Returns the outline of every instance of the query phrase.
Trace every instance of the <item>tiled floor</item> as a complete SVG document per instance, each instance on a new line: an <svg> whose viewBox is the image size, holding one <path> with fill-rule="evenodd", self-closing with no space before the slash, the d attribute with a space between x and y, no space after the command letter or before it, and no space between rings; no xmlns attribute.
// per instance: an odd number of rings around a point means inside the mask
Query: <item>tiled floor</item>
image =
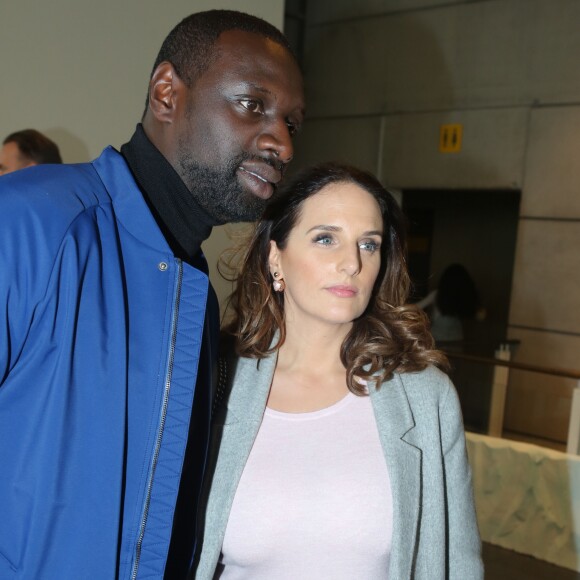
<svg viewBox="0 0 580 580"><path fill-rule="evenodd" d="M483 544L483 556L485 567L485 580L580 580L580 573L556 566L534 558L488 544Z"/></svg>

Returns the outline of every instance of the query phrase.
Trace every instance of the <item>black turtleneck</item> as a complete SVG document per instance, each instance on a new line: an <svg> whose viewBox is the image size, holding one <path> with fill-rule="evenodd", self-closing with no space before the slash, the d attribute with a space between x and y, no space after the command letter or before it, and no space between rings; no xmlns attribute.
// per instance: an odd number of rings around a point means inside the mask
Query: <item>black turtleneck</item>
<svg viewBox="0 0 580 580"><path fill-rule="evenodd" d="M156 221L171 249L178 258L191 263L198 252L203 241L209 237L213 226L217 224L197 202L194 193L190 192L178 174L167 160L148 138L141 124L138 124L135 132L130 141L121 147L121 152L128 164Z"/></svg>

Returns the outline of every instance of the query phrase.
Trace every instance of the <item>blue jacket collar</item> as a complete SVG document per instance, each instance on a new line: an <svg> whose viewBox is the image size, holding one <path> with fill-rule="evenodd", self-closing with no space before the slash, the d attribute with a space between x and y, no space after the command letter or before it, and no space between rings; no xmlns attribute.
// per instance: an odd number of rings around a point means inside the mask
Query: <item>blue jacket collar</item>
<svg viewBox="0 0 580 580"><path fill-rule="evenodd" d="M172 253L168 245L148 207L139 188L132 175L126 162L119 152L109 145L102 153L99 158L92 163L100 178L111 197L116 216L120 224L132 235L145 245L158 251Z"/></svg>

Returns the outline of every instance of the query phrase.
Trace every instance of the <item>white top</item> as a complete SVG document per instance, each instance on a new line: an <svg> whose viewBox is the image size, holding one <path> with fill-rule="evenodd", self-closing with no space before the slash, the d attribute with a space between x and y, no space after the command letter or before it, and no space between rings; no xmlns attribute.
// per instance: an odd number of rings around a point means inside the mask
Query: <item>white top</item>
<svg viewBox="0 0 580 580"><path fill-rule="evenodd" d="M392 533L392 499L388 471L379 438L370 398L350 394L330 407L315 412L291 414L266 409L263 421L241 478L233 503L225 535L220 561L224 568L220 575L221 565L215 575L222 580L329 580L387 580Z"/></svg>

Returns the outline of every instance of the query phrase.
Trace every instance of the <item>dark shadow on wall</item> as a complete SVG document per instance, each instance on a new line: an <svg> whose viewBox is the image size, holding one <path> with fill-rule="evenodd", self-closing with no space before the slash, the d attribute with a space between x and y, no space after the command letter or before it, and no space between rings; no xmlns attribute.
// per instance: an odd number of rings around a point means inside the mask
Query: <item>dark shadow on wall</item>
<svg viewBox="0 0 580 580"><path fill-rule="evenodd" d="M420 172L423 158L418 149L425 146L425 138L408 131L408 125L389 122L399 114L453 109L454 93L450 72L436 37L419 19L409 14L401 13L363 18L340 22L305 25L303 57L307 103L307 117L302 131L297 138L293 171L310 164L330 160L349 162L373 171L389 185L395 185L396 177L381 172L386 157L391 157L396 166L401 156L407 163L404 171L413 172L408 163L415 161Z"/></svg>
<svg viewBox="0 0 580 580"><path fill-rule="evenodd" d="M58 145L64 163L78 163L90 161L90 156L88 148L84 141L80 138L67 130L63 128L55 127L43 132Z"/></svg>

